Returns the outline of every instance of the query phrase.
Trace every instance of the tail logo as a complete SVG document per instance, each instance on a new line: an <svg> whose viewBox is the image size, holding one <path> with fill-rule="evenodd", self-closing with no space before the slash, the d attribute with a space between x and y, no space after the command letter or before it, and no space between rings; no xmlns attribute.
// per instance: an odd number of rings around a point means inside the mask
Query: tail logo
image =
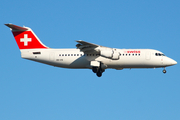
<svg viewBox="0 0 180 120"><path fill-rule="evenodd" d="M20 50L25 49L48 49L48 47L43 44L31 29L27 27L21 27L16 25L10 24L4 24L8 27L12 29L11 30L18 46Z"/></svg>
<svg viewBox="0 0 180 120"><path fill-rule="evenodd" d="M24 42L24 46L28 46L28 42L31 42L33 40L30 38L28 38L28 34L24 34L24 38L22 38L21 37L20 42Z"/></svg>

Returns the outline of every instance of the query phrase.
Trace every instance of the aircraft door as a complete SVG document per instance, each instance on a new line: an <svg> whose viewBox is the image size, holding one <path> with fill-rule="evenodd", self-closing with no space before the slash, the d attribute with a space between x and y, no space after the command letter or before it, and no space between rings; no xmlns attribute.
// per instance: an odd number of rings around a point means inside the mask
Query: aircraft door
<svg viewBox="0 0 180 120"><path fill-rule="evenodd" d="M54 59L54 52L51 52L49 57L50 61L54 61L55 57Z"/></svg>
<svg viewBox="0 0 180 120"><path fill-rule="evenodd" d="M146 53L146 60L150 60L151 58L151 52L149 51L147 52Z"/></svg>
<svg viewBox="0 0 180 120"><path fill-rule="evenodd" d="M161 56L161 64L163 64L163 56Z"/></svg>

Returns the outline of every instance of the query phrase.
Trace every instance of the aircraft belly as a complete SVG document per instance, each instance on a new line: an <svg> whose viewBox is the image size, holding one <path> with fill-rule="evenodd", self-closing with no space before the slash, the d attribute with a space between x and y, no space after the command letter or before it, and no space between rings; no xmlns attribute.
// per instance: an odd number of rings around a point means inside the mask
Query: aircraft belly
<svg viewBox="0 0 180 120"><path fill-rule="evenodd" d="M57 58L56 60L56 64L58 67L71 68L87 68L88 64L89 66L89 61L88 61L82 57L69 57L71 58L66 57L66 58L58 60Z"/></svg>
<svg viewBox="0 0 180 120"><path fill-rule="evenodd" d="M131 58L126 59L128 58L121 58L118 60L112 60L107 62L106 60L105 64L109 67L107 68L116 68L114 69L121 68L142 68L151 67L152 65L148 63L146 63L146 62L143 58L139 57L140 58L133 58L135 59Z"/></svg>

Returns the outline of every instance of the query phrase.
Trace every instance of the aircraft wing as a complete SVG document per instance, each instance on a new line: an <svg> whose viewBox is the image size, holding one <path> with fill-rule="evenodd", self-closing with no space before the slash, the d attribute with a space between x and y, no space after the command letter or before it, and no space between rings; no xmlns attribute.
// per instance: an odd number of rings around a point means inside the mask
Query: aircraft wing
<svg viewBox="0 0 180 120"><path fill-rule="evenodd" d="M95 51L93 52L98 52L97 48L99 47L103 47L102 46L95 44L84 41L80 40L76 41L76 42L80 43L76 45L77 48L84 52L90 52Z"/></svg>
<svg viewBox="0 0 180 120"><path fill-rule="evenodd" d="M76 45L77 49L81 49L79 50L85 53L90 53L88 52L93 53L95 53L100 55L100 56L108 58L114 60L118 60L120 55L121 54L117 51L115 50L117 49L102 46L95 44L87 42L80 40L76 41L76 42L80 43Z"/></svg>

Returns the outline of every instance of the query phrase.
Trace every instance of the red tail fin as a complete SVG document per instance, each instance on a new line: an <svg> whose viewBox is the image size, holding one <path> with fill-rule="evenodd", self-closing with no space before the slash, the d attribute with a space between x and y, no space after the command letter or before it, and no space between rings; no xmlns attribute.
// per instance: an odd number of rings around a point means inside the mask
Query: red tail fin
<svg viewBox="0 0 180 120"><path fill-rule="evenodd" d="M18 45L19 49L47 49L48 47L44 45L34 33L30 28L26 27L22 27L11 24L4 24L7 26L10 28L11 28L13 34L16 41Z"/></svg>

